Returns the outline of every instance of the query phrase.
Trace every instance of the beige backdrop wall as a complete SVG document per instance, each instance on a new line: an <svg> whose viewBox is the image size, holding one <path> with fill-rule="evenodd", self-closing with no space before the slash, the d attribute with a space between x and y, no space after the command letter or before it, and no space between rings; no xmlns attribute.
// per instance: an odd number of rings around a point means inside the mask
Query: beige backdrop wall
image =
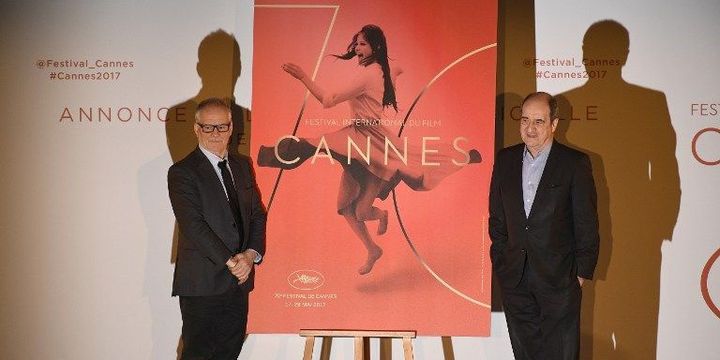
<svg viewBox="0 0 720 360"><path fill-rule="evenodd" d="M718 212L720 166L711 164L720 160L720 93L716 84L720 74L716 63L720 50L714 35L720 33L717 17L720 13L720 4L714 1L699 1L691 3L661 3L650 1L567 2L536 0L536 55L532 61L535 67L538 88L558 95L561 112L557 138L590 153L598 191L601 238L601 252L595 281L583 290L583 358L606 359L713 359L719 355L720 313L716 307L720 299L720 265L707 263L720 247Z"/></svg>

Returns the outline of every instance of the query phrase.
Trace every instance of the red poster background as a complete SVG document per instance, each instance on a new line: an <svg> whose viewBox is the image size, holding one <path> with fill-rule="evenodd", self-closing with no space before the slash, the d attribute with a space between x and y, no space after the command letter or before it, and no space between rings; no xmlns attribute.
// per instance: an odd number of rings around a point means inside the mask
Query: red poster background
<svg viewBox="0 0 720 360"><path fill-rule="evenodd" d="M386 108L385 118L403 120L415 99L423 92L408 119L416 125L408 124L402 134L419 147L422 135L440 137L445 144L460 136L469 139L464 147L477 149L484 159L481 164L468 165L445 179L433 190L419 193L400 183L395 189L398 212L408 236L403 235L391 195L384 201L376 200L374 205L390 212L389 230L384 236L374 236L377 222L367 222L374 239L385 251L369 275L360 276L356 270L365 262L366 250L335 209L342 167L323 158L282 173L269 213L267 255L257 270L256 287L251 296L250 333L293 333L302 328L333 329L417 330L420 335L488 336L491 268L488 253L490 243L487 234L487 197L493 157L495 84L497 4L493 1L438 2L432 1L313 1L311 6L306 2L257 0L255 9L251 154L256 157L260 145L273 146L280 136L292 134L307 92L302 84L280 69L283 62L297 63L311 76L319 60L316 82L325 88L339 87L350 67L357 66L357 60L337 60L326 55L344 53L354 34L367 24L378 24L386 35L391 66L401 66L404 72L395 83L399 112ZM321 125L308 119L346 119L351 116L347 103L325 109L310 95L299 123L297 137L315 137L339 129L340 125ZM280 170L256 166L257 181L267 205ZM426 89L431 80L458 59L487 46L451 67ZM308 282L297 281L302 274ZM329 32L325 51L321 52Z"/></svg>

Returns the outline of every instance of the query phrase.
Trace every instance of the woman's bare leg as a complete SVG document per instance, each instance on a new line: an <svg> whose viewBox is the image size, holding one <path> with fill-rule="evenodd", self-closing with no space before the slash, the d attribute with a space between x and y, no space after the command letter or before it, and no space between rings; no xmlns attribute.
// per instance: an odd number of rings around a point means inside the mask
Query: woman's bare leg
<svg viewBox="0 0 720 360"><path fill-rule="evenodd" d="M368 252L366 262L357 271L362 275L369 273L372 269L375 263L383 254L382 248L375 243L372 238L364 221L373 220L380 220L381 223L378 229L379 234L384 233L387 228L387 212L371 205L382 187L382 180L367 172L364 177L357 197L351 204L341 211L346 220L353 231L363 243Z"/></svg>
<svg viewBox="0 0 720 360"><path fill-rule="evenodd" d="M388 219L388 211L377 208L373 204L385 182L381 179L373 175L369 175L365 184L365 186L361 191L357 200L355 210L356 218L360 221L366 221L379 220L377 235L382 235L387 231Z"/></svg>
<svg viewBox="0 0 720 360"><path fill-rule="evenodd" d="M374 242L364 222L356 219L353 209L348 209L347 211L343 211L342 214L352 230L361 241L367 250L367 257L366 262L357 270L361 275L365 275L371 271L375 263L383 254L382 248Z"/></svg>

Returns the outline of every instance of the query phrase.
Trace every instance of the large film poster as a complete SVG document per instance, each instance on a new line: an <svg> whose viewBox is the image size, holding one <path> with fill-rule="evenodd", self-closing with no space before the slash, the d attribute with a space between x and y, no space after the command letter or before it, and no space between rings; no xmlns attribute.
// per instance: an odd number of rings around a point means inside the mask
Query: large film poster
<svg viewBox="0 0 720 360"><path fill-rule="evenodd" d="M489 313L491 268L488 253L490 243L487 233L487 197L493 158L497 4L493 1L443 3L435 1L343 1L287 2L257 1L255 7L251 151L256 164L258 184L269 211L267 255L257 272L256 288L252 295L250 332L297 332L300 328L337 329L417 330L420 335L489 335Z"/></svg>

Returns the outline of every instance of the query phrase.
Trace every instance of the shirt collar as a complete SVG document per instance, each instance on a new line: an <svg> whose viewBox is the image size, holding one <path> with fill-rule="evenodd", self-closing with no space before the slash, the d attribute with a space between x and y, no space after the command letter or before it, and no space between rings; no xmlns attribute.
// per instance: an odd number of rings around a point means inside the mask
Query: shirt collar
<svg viewBox="0 0 720 360"><path fill-rule="evenodd" d="M201 146L203 145L198 145L202 153L215 165L219 164L218 163L227 159L227 152L224 158L218 156L206 149Z"/></svg>
<svg viewBox="0 0 720 360"><path fill-rule="evenodd" d="M536 160L542 158L547 158L553 144L554 140L553 139L546 147L542 149L538 152L537 156L533 157L529 150L528 150L527 146L524 147L523 156L523 158L528 158L528 157L532 160Z"/></svg>

